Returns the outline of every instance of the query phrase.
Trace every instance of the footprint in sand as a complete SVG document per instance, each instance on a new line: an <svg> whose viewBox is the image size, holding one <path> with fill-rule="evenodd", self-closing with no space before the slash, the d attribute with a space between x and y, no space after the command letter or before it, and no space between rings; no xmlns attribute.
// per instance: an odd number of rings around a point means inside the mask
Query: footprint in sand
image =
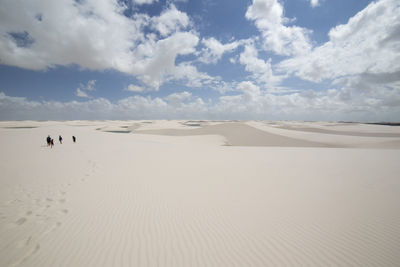
<svg viewBox="0 0 400 267"><path fill-rule="evenodd" d="M22 202L20 199L12 199L14 200L10 200L5 203L7 206Z"/></svg>
<svg viewBox="0 0 400 267"><path fill-rule="evenodd" d="M27 247L31 244L32 240L32 236L29 236L28 238L17 241L16 240L15 246L16 248L20 248Z"/></svg>
<svg viewBox="0 0 400 267"><path fill-rule="evenodd" d="M32 237L31 235L25 242L25 246L29 246L30 242L31 244Z"/></svg>
<svg viewBox="0 0 400 267"><path fill-rule="evenodd" d="M68 209L62 209L61 212L65 214L67 214L69 212Z"/></svg>
<svg viewBox="0 0 400 267"><path fill-rule="evenodd" d="M21 217L23 218L19 218L15 223L18 225L21 225L25 223L27 220L25 217Z"/></svg>
<svg viewBox="0 0 400 267"><path fill-rule="evenodd" d="M21 258L18 261L11 265L12 266L17 266L25 262L26 261L32 256L37 253L40 249L40 244L37 244L36 246Z"/></svg>

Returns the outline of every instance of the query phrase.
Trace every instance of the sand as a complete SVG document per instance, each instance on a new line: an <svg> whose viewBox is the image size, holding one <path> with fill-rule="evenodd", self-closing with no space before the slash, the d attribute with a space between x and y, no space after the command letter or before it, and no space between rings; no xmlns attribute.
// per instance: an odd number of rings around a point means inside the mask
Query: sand
<svg viewBox="0 0 400 267"><path fill-rule="evenodd" d="M315 122L276 122L254 121L243 122L211 121L84 121L48 122L22 121L18 122L0 122L0 266L313 266L400 266L400 163L400 127L374 125ZM44 140L48 134L55 138L55 147L48 148ZM65 138L63 144L58 143L59 133ZM72 135L77 136L77 143L72 142Z"/></svg>

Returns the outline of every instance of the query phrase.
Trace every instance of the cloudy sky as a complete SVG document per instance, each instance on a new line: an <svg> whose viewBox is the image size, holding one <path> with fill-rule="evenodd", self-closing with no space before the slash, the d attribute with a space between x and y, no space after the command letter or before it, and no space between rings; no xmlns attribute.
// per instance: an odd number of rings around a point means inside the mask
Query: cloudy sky
<svg viewBox="0 0 400 267"><path fill-rule="evenodd" d="M400 121L400 1L395 0L124 0L0 0L0 120L30 119L41 120L90 119L255 119L377 121Z"/></svg>

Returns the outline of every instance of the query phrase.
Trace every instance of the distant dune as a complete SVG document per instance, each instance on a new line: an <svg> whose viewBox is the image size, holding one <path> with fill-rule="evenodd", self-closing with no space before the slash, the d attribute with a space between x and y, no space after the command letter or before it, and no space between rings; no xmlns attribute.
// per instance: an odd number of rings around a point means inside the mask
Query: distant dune
<svg viewBox="0 0 400 267"><path fill-rule="evenodd" d="M400 179L400 127L372 124L320 122L258 121L88 121L40 122L34 121L0 122L0 266L238 266L400 266ZM55 147L48 147L45 140L49 134L54 139ZM63 136L63 145L58 140L59 134ZM72 136L76 136L77 142L73 143Z"/></svg>

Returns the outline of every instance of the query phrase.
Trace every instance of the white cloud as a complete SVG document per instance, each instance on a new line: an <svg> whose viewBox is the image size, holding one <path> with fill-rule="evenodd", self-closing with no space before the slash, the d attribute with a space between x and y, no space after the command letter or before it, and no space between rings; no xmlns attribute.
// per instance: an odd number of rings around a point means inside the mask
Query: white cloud
<svg viewBox="0 0 400 267"><path fill-rule="evenodd" d="M285 60L278 64L278 70L294 74L300 78L314 82L331 81L333 86L337 88L327 91L324 97L318 96L311 102L314 108L318 101L328 107L337 107L331 111L337 113L359 113L353 118L367 118L366 113L373 120L399 120L400 96L400 23L398 19L400 12L400 3L395 0L381 0L370 4L363 10L358 13L345 24L333 28L329 33L329 41L314 49L310 53Z"/></svg>
<svg viewBox="0 0 400 267"><path fill-rule="evenodd" d="M75 95L79 97L88 98L90 98L89 93L84 91L95 91L95 88L96 80L89 80L86 85L80 84L80 85L76 90Z"/></svg>
<svg viewBox="0 0 400 267"><path fill-rule="evenodd" d="M89 98L89 95L81 89L79 88L77 88L75 94L76 96L84 98Z"/></svg>
<svg viewBox="0 0 400 267"><path fill-rule="evenodd" d="M190 87L201 87L204 85L209 85L215 82L219 81L219 77L212 77L205 73L199 72L196 67L188 63L181 63L175 67L173 73L174 79L186 81L186 85Z"/></svg>
<svg viewBox="0 0 400 267"><path fill-rule="evenodd" d="M71 119L69 120L80 119L109 118L113 111L113 104L106 99L102 98L93 99L83 102L73 101L69 102L47 101L37 102L39 101L31 101L21 97L14 97L6 96L4 93L0 92L0 119L18 120L22 118L36 120L41 119L50 120Z"/></svg>
<svg viewBox="0 0 400 267"><path fill-rule="evenodd" d="M231 52L235 50L242 43L238 41L230 42L232 43L223 44L214 38L212 36L211 38L205 39L202 40L202 44L206 47L202 50L202 54L199 59L201 62L209 64L210 63L216 64L221 58L224 53Z"/></svg>
<svg viewBox="0 0 400 267"><path fill-rule="evenodd" d="M132 0L132 2L139 5L146 4L152 4L154 2L158 2L158 0Z"/></svg>
<svg viewBox="0 0 400 267"><path fill-rule="evenodd" d="M238 83L234 81L233 82L219 81L214 84L211 85L211 88L223 95L224 94L225 94L228 92L235 91L236 88Z"/></svg>
<svg viewBox="0 0 400 267"><path fill-rule="evenodd" d="M271 59L269 59L266 61L258 58L258 52L253 43L251 43L246 45L244 51L240 55L239 60L241 64L245 65L245 69L253 74L253 79L259 82L263 83L269 88L270 88L279 83L283 78L282 76L274 75L272 70Z"/></svg>
<svg viewBox="0 0 400 267"><path fill-rule="evenodd" d="M395 107L400 107L400 71L397 72L383 75L384 74L365 74L338 79L334 82L342 88L337 91L340 100L349 105L361 106L366 109L377 112L383 110Z"/></svg>
<svg viewBox="0 0 400 267"><path fill-rule="evenodd" d="M129 84L125 89L125 90L133 92L139 92L139 93L147 91L148 89L144 87L138 86L133 84Z"/></svg>
<svg viewBox="0 0 400 267"><path fill-rule="evenodd" d="M394 81L392 85L394 89L389 89L383 83L376 87L369 86L368 90L364 90L370 80L374 80L378 77L365 77L361 79L346 79L341 81L341 89L334 89L316 92L308 90L307 91L276 95L260 89L260 87L249 81L238 83L234 95L225 95L207 102L189 92L174 93L165 97L133 96L113 102L103 98L92 98L82 102L74 101L68 102L46 101L31 101L25 98L8 96L0 91L0 120L14 120L29 119L38 120L103 119L237 119L266 119L335 120L374 121L397 121L400 116L400 84Z"/></svg>
<svg viewBox="0 0 400 267"><path fill-rule="evenodd" d="M140 27L144 20L139 17L135 20L129 19L121 14L123 7L115 2L108 0L95 1L89 0L80 2L61 0L56 2L49 0L34 0L29 2L18 0L3 2L0 11L1 32L0 43L0 57L3 64L11 65L31 69L44 69L58 65L64 65L77 64L85 68L99 70L111 68L124 72L129 70L130 49L134 43L142 38ZM8 32L26 32L34 42L26 47L18 46L10 36Z"/></svg>
<svg viewBox="0 0 400 267"><path fill-rule="evenodd" d="M163 37L170 35L170 34L178 31L184 29L189 26L190 22L189 18L186 13L184 13L176 9L175 5L171 4L169 8L163 11L159 17L154 17L152 20L152 27L158 31Z"/></svg>
<svg viewBox="0 0 400 267"><path fill-rule="evenodd" d="M239 83L237 87L243 94L243 96L246 102L252 102L256 101L260 98L261 94L261 91L259 87L248 81L244 81L244 82Z"/></svg>
<svg viewBox="0 0 400 267"><path fill-rule="evenodd" d="M303 79L315 82L319 82L325 79L335 79L351 75L360 75L365 73L386 75L400 71L400 24L399 20L400 6L397 0L382 0L377 2L373 2L349 20L347 24L340 25L332 29L329 33L330 40L324 44L316 48L307 54L282 61L278 66L280 70L290 72Z"/></svg>
<svg viewBox="0 0 400 267"><path fill-rule="evenodd" d="M89 91L94 91L95 89L96 80L90 80L90 82L89 80L85 89Z"/></svg>
<svg viewBox="0 0 400 267"><path fill-rule="evenodd" d="M319 4L319 0L310 0L310 4L312 8L313 6L313 8L319 6L320 2Z"/></svg>
<svg viewBox="0 0 400 267"><path fill-rule="evenodd" d="M301 55L309 52L312 47L311 43L309 39L310 30L296 26L285 26L290 20L284 16L283 7L277 0L253 0L253 4L248 7L246 14L246 19L254 21L256 26L261 33L264 41L264 49L272 51L280 55Z"/></svg>
<svg viewBox="0 0 400 267"><path fill-rule="evenodd" d="M127 7L122 3L116 0L88 0L84 1L62 0L56 2L49 0L33 0L28 2L20 0L3 2L0 11L0 60L2 64L37 70L43 70L59 66L67 66L75 64L83 68L94 70L101 70L112 69L138 77L147 87L157 90L167 80L174 79L175 63L176 56L194 53L199 40L198 34L190 29L191 23L186 13L180 11L172 4L158 16L152 17L142 14L135 14L129 18L122 14ZM161 36L148 32L149 28L156 29ZM136 1L136 3L150 3L153 1Z"/></svg>
<svg viewBox="0 0 400 267"><path fill-rule="evenodd" d="M188 92L185 91L181 93L174 93L166 97L166 101L170 104L175 107L179 107L183 105L186 100L190 100L190 99L192 96L192 94Z"/></svg>
<svg viewBox="0 0 400 267"><path fill-rule="evenodd" d="M145 56L136 61L133 66L134 73L137 73L139 79L145 84L157 90L166 79L173 79L177 75L178 80L183 74L175 72L180 68L174 65L177 55L184 55L193 53L197 44L199 39L195 34L188 32L178 32L164 39L154 42L149 42L142 45L144 50L146 50ZM138 49L142 49L140 46Z"/></svg>
<svg viewBox="0 0 400 267"><path fill-rule="evenodd" d="M190 119L203 118L205 113L207 115L207 106L200 98L194 97L188 92L183 92L181 93L175 93L165 97L166 98L153 98L149 97L135 96L123 99L114 104L114 109L119 113L119 118L142 119L164 119L185 118Z"/></svg>

